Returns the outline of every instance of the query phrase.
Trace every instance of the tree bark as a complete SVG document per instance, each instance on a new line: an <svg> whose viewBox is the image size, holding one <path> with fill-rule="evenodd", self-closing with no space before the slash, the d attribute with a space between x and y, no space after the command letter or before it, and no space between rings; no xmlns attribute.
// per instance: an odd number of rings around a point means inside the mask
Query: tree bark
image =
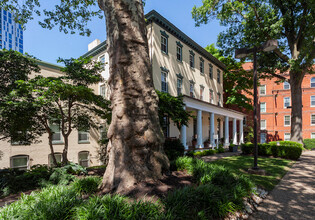
<svg viewBox="0 0 315 220"><path fill-rule="evenodd" d="M291 141L300 142L298 143L303 143L302 124L302 106L303 108L302 101L302 89L301 87L303 79L305 74L301 73L298 73L294 71L290 71L290 77L291 97L291 104L292 108L291 117Z"/></svg>
<svg viewBox="0 0 315 220"><path fill-rule="evenodd" d="M152 77L152 71L149 56L145 22L142 1L140 0L98 0L100 8L104 11L106 19L108 51L109 55L110 73L109 84L111 88L112 120L108 131L109 145L108 143L109 162L103 178L103 182L101 188L104 192L124 192L139 182L144 181L161 178L163 172L168 171L169 167L169 162L163 150L164 137L159 123L158 112L158 97L154 89Z"/></svg>

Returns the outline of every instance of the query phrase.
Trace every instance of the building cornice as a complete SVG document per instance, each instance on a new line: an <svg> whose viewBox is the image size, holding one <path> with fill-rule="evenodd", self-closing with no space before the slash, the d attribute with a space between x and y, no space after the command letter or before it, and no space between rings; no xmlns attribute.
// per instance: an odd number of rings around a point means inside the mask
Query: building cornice
<svg viewBox="0 0 315 220"><path fill-rule="evenodd" d="M84 57L93 57L101 53L101 52L105 52L107 48L107 42L106 40L104 41L86 53L81 56Z"/></svg>
<svg viewBox="0 0 315 220"><path fill-rule="evenodd" d="M157 12L153 10L148 13L145 16L147 23L148 24L152 22L154 22L166 30L181 41L188 45L193 49L196 51L211 62L215 64L220 68L224 70L226 69L226 66L220 61L208 52L202 47L194 41L165 18Z"/></svg>

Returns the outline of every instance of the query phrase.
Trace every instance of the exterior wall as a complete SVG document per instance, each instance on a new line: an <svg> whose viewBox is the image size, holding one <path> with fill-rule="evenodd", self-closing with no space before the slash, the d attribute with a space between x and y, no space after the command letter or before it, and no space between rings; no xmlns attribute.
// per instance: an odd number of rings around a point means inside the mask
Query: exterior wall
<svg viewBox="0 0 315 220"><path fill-rule="evenodd" d="M48 136L49 135L45 134L38 139L39 143L32 144L27 146L23 145L13 145L7 141L0 141L0 151L2 151L2 156L0 160L0 169L10 167L10 158L14 156L21 155L29 155L29 167L36 164L48 164L48 155L50 154L50 150L48 142ZM78 163L78 153L82 151L89 151L89 166L99 165L100 163L98 159L98 152L99 146L98 142L99 138L99 132L91 129L88 143L78 143L78 131L74 129L69 137L69 144L68 159L73 162ZM62 73L56 69L58 68L53 68L45 63L40 63L41 70L40 75L47 76L58 76ZM64 145L62 144L54 144L54 149L55 153L62 153ZM31 77L35 77L34 73Z"/></svg>
<svg viewBox="0 0 315 220"><path fill-rule="evenodd" d="M14 19L12 14L0 8L0 50L5 49L10 50L10 49L18 51L23 54L23 31L21 25L14 22Z"/></svg>
<svg viewBox="0 0 315 220"><path fill-rule="evenodd" d="M155 23L148 24L148 39L152 64L154 85L156 89L161 90L161 66L169 70L167 77L168 87L168 93L173 96L177 96L177 74L181 74L183 76L182 87L182 94L190 96L190 79L195 83L194 90L195 98L200 99L200 86L204 86L203 101L210 102L210 89L212 89L214 94L214 104L218 104L217 93L221 93L221 102L222 104L223 90L223 71L220 69L221 81L220 85L217 82L217 73L219 68L204 57L195 51L195 67L191 69L189 59L191 47L181 41L182 46L182 61L178 61L176 55L177 42L179 39ZM161 31L165 31L168 36L168 55L161 51ZM202 74L199 69L201 56L204 60L204 73ZM213 79L210 79L209 74L209 64L213 64Z"/></svg>
<svg viewBox="0 0 315 220"><path fill-rule="evenodd" d="M259 103L266 102L266 113L260 113L260 120L266 120L266 130L261 130L261 132L267 133L267 141L278 140L284 140L285 133L290 133L291 126L286 126L284 123L284 118L286 115L291 117L291 108L284 108L284 97L291 97L291 93L290 89L284 89L284 83L279 83L275 82L279 79L274 78L272 79L265 79L260 80L260 85L266 85L266 95L259 95ZM311 133L315 133L315 126L311 124L311 115L315 113L315 107L311 107L311 96L315 94L315 88L311 88L311 84L310 82L313 75L306 74L303 80L302 85L302 98L303 108L302 112L303 132L303 138L311 138ZM288 78L290 76L284 75Z"/></svg>

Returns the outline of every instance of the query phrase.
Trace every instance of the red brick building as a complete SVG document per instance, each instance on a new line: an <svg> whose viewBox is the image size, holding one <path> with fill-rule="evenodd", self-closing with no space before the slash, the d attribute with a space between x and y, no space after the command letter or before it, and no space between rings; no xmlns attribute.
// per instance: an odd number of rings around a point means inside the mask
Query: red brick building
<svg viewBox="0 0 315 220"><path fill-rule="evenodd" d="M261 143L279 140L290 140L291 118L291 96L290 85L288 82L278 83L279 79L275 78L270 79L261 79L259 88L258 89L259 103L258 101L259 109L259 126L260 124L259 140ZM303 105L302 109L303 115L302 114L303 139L311 138L315 138L315 75L306 74L302 83L302 101ZM246 69L252 69L252 63L246 63L244 67ZM285 74L284 77L289 78L289 74Z"/></svg>

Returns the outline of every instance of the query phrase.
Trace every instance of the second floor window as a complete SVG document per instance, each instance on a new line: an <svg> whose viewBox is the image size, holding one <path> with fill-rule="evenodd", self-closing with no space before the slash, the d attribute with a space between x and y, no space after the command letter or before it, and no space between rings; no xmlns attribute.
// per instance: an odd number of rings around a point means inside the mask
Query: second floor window
<svg viewBox="0 0 315 220"><path fill-rule="evenodd" d="M210 89L209 97L209 101L212 105L213 103L214 97L214 93L212 89Z"/></svg>
<svg viewBox="0 0 315 220"><path fill-rule="evenodd" d="M204 87L202 86L200 86L200 100L203 100L204 92Z"/></svg>
<svg viewBox="0 0 315 220"><path fill-rule="evenodd" d="M218 105L221 106L221 94L219 93L217 93L218 97Z"/></svg>
<svg viewBox="0 0 315 220"><path fill-rule="evenodd" d="M283 89L288 90L290 89L290 85L288 81L284 81L283 88Z"/></svg>
<svg viewBox="0 0 315 220"><path fill-rule="evenodd" d="M311 96L311 107L315 107L315 96Z"/></svg>
<svg viewBox="0 0 315 220"><path fill-rule="evenodd" d="M89 142L89 131L78 131L78 142L81 143L85 143Z"/></svg>
<svg viewBox="0 0 315 220"><path fill-rule="evenodd" d="M266 102L262 102L260 105L260 111L261 113L265 113L266 111Z"/></svg>
<svg viewBox="0 0 315 220"><path fill-rule="evenodd" d="M285 117L284 115L284 126L290 126L291 124L291 119L290 115L286 115Z"/></svg>
<svg viewBox="0 0 315 220"><path fill-rule="evenodd" d="M266 95L266 85L260 85L259 89L260 93L259 91L260 95Z"/></svg>
<svg viewBox="0 0 315 220"><path fill-rule="evenodd" d="M183 46L179 41L175 42L177 43L177 45L176 49L177 47L176 51L177 59L178 61L182 61L182 48Z"/></svg>
<svg viewBox="0 0 315 220"><path fill-rule="evenodd" d="M163 33L161 30L161 51L166 54L168 54L168 39L164 31Z"/></svg>
<svg viewBox="0 0 315 220"><path fill-rule="evenodd" d="M161 91L164 92L168 92L167 77L167 73L162 71L161 74Z"/></svg>
<svg viewBox="0 0 315 220"><path fill-rule="evenodd" d="M52 135L52 139L53 143L60 142L62 141L62 138L60 128L60 124L57 122L53 122L50 124L50 128L53 133Z"/></svg>
<svg viewBox="0 0 315 220"><path fill-rule="evenodd" d="M190 51L189 60L190 58L190 67L193 68L194 68L195 64L194 63L194 55L195 55L193 51Z"/></svg>
<svg viewBox="0 0 315 220"><path fill-rule="evenodd" d="M284 97L284 108L288 108L286 107L290 106L290 97Z"/></svg>
<svg viewBox="0 0 315 220"><path fill-rule="evenodd" d="M315 115L311 115L311 125L315 125Z"/></svg>
<svg viewBox="0 0 315 220"><path fill-rule="evenodd" d="M182 79L181 78L177 78L177 94L178 96L182 94Z"/></svg>
<svg viewBox="0 0 315 220"><path fill-rule="evenodd" d="M260 125L261 130L265 130L266 128L266 120L261 120L260 123L261 127Z"/></svg>
<svg viewBox="0 0 315 220"><path fill-rule="evenodd" d="M100 86L100 94L104 99L106 95L106 89L105 84L104 84Z"/></svg>
<svg viewBox="0 0 315 220"><path fill-rule="evenodd" d="M220 84L221 84L221 72L218 68L217 73L217 83Z"/></svg>
<svg viewBox="0 0 315 220"><path fill-rule="evenodd" d="M211 64L209 64L209 75L210 79L213 79L213 65Z"/></svg>
<svg viewBox="0 0 315 220"><path fill-rule="evenodd" d="M312 77L311 80L311 88L315 88L315 77Z"/></svg>
<svg viewBox="0 0 315 220"><path fill-rule="evenodd" d="M194 97L194 83L192 82L190 82L190 96L193 97Z"/></svg>
<svg viewBox="0 0 315 220"><path fill-rule="evenodd" d="M105 55L103 55L99 57L99 62L103 63L102 64L102 68L104 69L105 67Z"/></svg>
<svg viewBox="0 0 315 220"><path fill-rule="evenodd" d="M203 74L204 72L204 61L201 57L200 59L200 73Z"/></svg>

